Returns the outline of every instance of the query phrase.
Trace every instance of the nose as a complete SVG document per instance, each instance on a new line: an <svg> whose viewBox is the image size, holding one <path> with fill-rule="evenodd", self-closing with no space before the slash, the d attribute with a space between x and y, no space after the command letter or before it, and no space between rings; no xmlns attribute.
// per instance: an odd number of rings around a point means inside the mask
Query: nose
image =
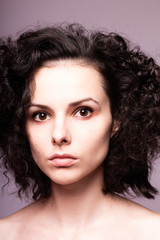
<svg viewBox="0 0 160 240"><path fill-rule="evenodd" d="M57 119L54 124L52 131L52 140L51 140L54 145L59 145L57 146L65 145L69 145L71 142L71 136L69 127L67 123L68 122L61 119Z"/></svg>

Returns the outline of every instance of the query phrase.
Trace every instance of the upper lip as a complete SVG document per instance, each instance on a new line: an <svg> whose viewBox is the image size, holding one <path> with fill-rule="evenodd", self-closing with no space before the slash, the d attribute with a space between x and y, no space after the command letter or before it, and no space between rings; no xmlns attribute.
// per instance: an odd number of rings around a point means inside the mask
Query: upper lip
<svg viewBox="0 0 160 240"><path fill-rule="evenodd" d="M53 155L48 159L50 160L54 160L56 158L63 158L61 159L65 158L78 159L76 157L70 154L65 153L63 154L59 154L57 153Z"/></svg>

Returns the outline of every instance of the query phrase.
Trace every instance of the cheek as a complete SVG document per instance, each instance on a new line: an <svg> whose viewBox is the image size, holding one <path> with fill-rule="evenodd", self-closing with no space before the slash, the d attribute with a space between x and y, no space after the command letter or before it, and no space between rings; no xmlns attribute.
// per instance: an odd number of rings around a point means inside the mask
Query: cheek
<svg viewBox="0 0 160 240"><path fill-rule="evenodd" d="M44 124L40 126L40 125L32 123L29 122L26 126L26 131L29 143L30 143L30 147L33 149L39 148L41 149L45 147L47 142L48 142L50 138L50 134L49 133L51 132L50 127L49 125Z"/></svg>
<svg viewBox="0 0 160 240"><path fill-rule="evenodd" d="M91 141L90 142L93 154L93 156L96 156L101 159L104 160L108 152L110 140L110 131L108 131L106 132L101 130L101 131L96 132L92 137Z"/></svg>
<svg viewBox="0 0 160 240"><path fill-rule="evenodd" d="M42 148L43 150L42 146L44 145L44 138L42 138L40 132L39 134L37 130L36 132L36 128L32 128L32 126L28 126L26 127L26 131L28 139L28 140L30 147L31 152L34 160L37 162L37 159L39 159L39 157L42 153Z"/></svg>
<svg viewBox="0 0 160 240"><path fill-rule="evenodd" d="M41 149L40 145L36 140L35 142L33 136L31 139L29 136L28 141L29 139L30 148L33 158L37 163L37 159L39 159L39 157L41 154L40 148Z"/></svg>
<svg viewBox="0 0 160 240"><path fill-rule="evenodd" d="M95 158L99 160L104 160L108 152L110 140L111 130L112 122L111 120L107 122L107 123L103 121L97 121L93 124L86 126L86 128L79 128L78 131L79 131L77 135L78 136L77 141L78 142L82 152L86 155L90 156L91 158Z"/></svg>
<svg viewBox="0 0 160 240"><path fill-rule="evenodd" d="M46 153L45 155L46 150L43 146L42 148L42 144L38 142L38 143L33 141L29 141L30 145L30 148L32 156L34 161L41 170L44 171L45 167L44 162L45 164L44 160L46 157Z"/></svg>

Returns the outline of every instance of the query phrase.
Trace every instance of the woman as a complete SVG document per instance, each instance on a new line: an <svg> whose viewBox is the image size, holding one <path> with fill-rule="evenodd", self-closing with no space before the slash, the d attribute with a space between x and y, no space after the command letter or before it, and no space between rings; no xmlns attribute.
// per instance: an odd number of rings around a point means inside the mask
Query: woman
<svg viewBox="0 0 160 240"><path fill-rule="evenodd" d="M1 220L0 225L1 239L9 240L20 239L48 240L53 239L128 239L160 239L160 215L153 212L120 196L131 192L149 198L153 198L157 191L151 185L148 180L152 160L159 152L160 120L160 95L160 69L153 59L146 56L138 49L129 47L129 43L120 36L114 33L108 34L100 32L87 32L82 26L74 24L62 27L57 26L25 32L15 41L10 39L1 41L1 114L0 120L1 128L1 137L0 144L3 154L2 159L8 171L12 172L19 187L18 192L20 196L29 192L35 201L30 205L6 218Z"/></svg>

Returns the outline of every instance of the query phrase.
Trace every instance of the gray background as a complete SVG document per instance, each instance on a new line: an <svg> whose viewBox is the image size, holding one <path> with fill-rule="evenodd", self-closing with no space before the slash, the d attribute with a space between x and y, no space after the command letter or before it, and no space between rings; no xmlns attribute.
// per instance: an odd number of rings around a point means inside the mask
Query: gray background
<svg viewBox="0 0 160 240"><path fill-rule="evenodd" d="M0 37L11 35L16 38L16 32L20 32L36 25L44 25L65 22L78 22L89 28L104 29L108 29L108 31L115 31L125 36L138 45L148 54L152 56L160 63L160 0L90 0L31 0L0 0ZM2 192L0 190L0 218L8 215L28 204L29 200L20 201L15 195L11 195L9 194L15 190L14 180L11 180L11 184ZM133 200L155 211L160 212L160 196L158 195L155 200L135 199ZM160 164L157 160L154 165L154 169L151 179L154 186L160 190ZM0 187L6 181L1 172L0 177Z"/></svg>

